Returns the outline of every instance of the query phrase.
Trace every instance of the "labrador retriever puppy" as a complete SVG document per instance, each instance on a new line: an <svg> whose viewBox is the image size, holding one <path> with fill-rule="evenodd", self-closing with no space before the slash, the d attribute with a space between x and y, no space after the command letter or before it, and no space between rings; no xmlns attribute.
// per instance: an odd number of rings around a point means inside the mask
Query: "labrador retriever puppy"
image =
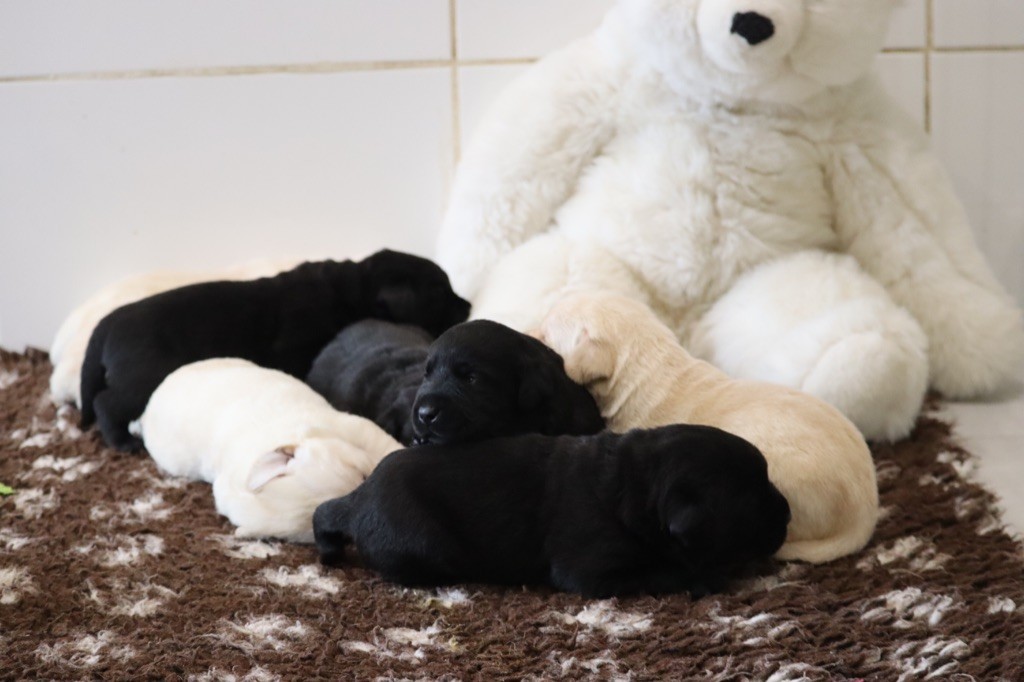
<svg viewBox="0 0 1024 682"><path fill-rule="evenodd" d="M453 326L430 345L422 381L412 407L413 430L417 444L448 444L502 436L531 433L550 435L583 435L595 433L605 428L599 410L589 392L566 375L561 357L538 340L494 321L476 320Z"/></svg>
<svg viewBox="0 0 1024 682"><path fill-rule="evenodd" d="M565 297L549 311L537 335L563 356L569 376L587 386L598 401L610 429L617 432L680 423L711 425L736 434L756 445L767 459L769 477L788 500L793 514L786 539L776 556L781 559L822 563L861 550L872 536L878 516L878 492L874 464L866 442L853 424L831 405L796 390L760 382L734 380L711 365L691 357L649 309L637 301L606 293L577 293Z"/></svg>
<svg viewBox="0 0 1024 682"><path fill-rule="evenodd" d="M499 323L478 320L454 326L434 341L428 332L417 327L367 319L343 330L317 357L306 381L337 409L368 417L404 444L443 443L535 432L551 435L595 433L604 427L592 396L565 376L560 357L541 343Z"/></svg>
<svg viewBox="0 0 1024 682"><path fill-rule="evenodd" d="M697 596L719 590L736 571L752 561L771 556L784 541L789 514L788 503L768 479L766 461L754 446L738 437L710 427L679 425L657 429L578 437L529 435L444 446L423 446L389 454L361 486L347 496L320 504L313 517L314 537L323 562L332 566L342 562L346 545L353 543L364 563L390 581L412 586L476 582L512 585L545 584L594 598L689 591Z"/></svg>
<svg viewBox="0 0 1024 682"><path fill-rule="evenodd" d="M370 317L417 324L436 334L467 318L470 304L453 293L445 271L429 260L385 249L361 261L326 261L306 263L276 276L246 282L222 281L196 284L168 291L116 309L101 320L90 339L82 369L82 427L97 421L106 443L121 450L138 450L142 443L128 432L127 425L141 414L151 394L166 376L184 364L216 357L237 357L304 378L318 352L347 324Z"/></svg>
<svg viewBox="0 0 1024 682"><path fill-rule="evenodd" d="M101 288L71 312L61 324L50 347L49 354L53 368L50 379L50 397L54 404L73 403L81 408L80 378L83 361L91 334L101 319L116 308L165 291L204 281L235 280L248 280L271 276L293 268L303 261L297 258L255 260L217 271L170 270L150 272L121 279Z"/></svg>
<svg viewBox="0 0 1024 682"><path fill-rule="evenodd" d="M312 542L312 514L318 503L348 493L360 484L384 456L402 446L367 419L339 412L301 381L280 371L262 368L242 359L218 358L184 365L170 374L153 393L141 418L130 427L133 434L143 439L146 449L163 472L212 483L216 509L235 525L239 537L275 537L300 542Z"/></svg>
<svg viewBox="0 0 1024 682"><path fill-rule="evenodd" d="M334 408L371 419L388 433L406 445L411 445L415 437L412 418L412 407L426 367L429 347L434 338L423 328L371 319L355 323L343 330L320 353L314 361L306 381L315 391L326 398Z"/></svg>

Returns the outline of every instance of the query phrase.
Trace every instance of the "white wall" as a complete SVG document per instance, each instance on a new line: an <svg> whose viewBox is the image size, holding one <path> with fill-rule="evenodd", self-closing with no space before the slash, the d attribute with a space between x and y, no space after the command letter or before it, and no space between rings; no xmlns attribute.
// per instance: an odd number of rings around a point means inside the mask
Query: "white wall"
<svg viewBox="0 0 1024 682"><path fill-rule="evenodd" d="M99 285L130 273L162 267L207 267L271 254L357 256L384 245L430 255L458 150L495 93L531 60L595 26L610 0L165 0L0 0L0 346L47 346L63 315ZM909 0L897 15L881 65L893 93L929 128L974 220L979 240L1007 286L1024 302L1024 4L1018 0Z"/></svg>

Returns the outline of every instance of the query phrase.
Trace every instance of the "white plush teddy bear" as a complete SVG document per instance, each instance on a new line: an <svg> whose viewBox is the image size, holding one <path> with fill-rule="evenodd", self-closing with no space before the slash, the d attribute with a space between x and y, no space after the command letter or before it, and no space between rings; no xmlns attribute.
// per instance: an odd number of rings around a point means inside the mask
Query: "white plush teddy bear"
<svg viewBox="0 0 1024 682"><path fill-rule="evenodd" d="M1021 314L993 276L973 241L966 216L919 128L886 96L872 70L895 0L619 0L596 33L542 59L509 88L486 118L460 166L437 252L459 293L474 300L474 316L496 318L524 330L536 324L554 298L570 288L612 289L642 299L654 308L690 350L738 378L772 381L805 390L838 406L869 438L898 438L910 432L928 383L952 398L993 391L1014 370L1024 348Z"/></svg>

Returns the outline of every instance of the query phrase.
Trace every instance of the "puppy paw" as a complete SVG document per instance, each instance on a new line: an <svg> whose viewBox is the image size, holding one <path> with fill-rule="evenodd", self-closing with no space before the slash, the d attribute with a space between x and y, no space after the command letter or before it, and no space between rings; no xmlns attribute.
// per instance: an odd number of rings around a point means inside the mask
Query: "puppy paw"
<svg viewBox="0 0 1024 682"><path fill-rule="evenodd" d="M339 551L321 552L319 558L321 565L328 567L335 568L340 567L345 564L345 553L343 549Z"/></svg>

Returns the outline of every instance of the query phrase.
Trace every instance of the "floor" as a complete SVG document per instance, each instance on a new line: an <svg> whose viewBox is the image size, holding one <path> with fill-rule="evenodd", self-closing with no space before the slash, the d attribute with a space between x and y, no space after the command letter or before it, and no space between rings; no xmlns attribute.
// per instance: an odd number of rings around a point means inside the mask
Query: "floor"
<svg viewBox="0 0 1024 682"><path fill-rule="evenodd" d="M977 480L1000 496L1006 524L1020 536L1024 536L1024 370L1019 379L1000 394L985 402L953 402L946 405L940 414L956 424L956 432L962 445L979 458L979 465L974 475Z"/></svg>

